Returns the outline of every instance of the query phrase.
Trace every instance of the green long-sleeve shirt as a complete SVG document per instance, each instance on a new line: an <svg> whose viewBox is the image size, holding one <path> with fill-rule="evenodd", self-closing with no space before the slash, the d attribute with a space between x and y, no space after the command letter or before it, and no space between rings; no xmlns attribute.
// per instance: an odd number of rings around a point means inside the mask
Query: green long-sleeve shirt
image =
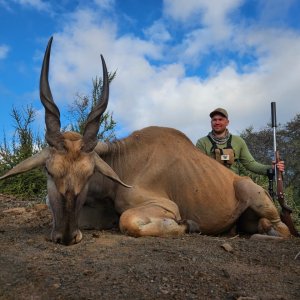
<svg viewBox="0 0 300 300"><path fill-rule="evenodd" d="M256 162L249 150L245 142L240 136L232 135L231 145L234 151L235 155L235 162L231 165L230 169L238 174L239 172L238 163L240 163L248 170L253 172L257 174L266 175L268 169L273 167L270 165L266 165ZM202 138L197 141L196 146L198 148L204 153L209 156L214 157L214 153L211 152L212 146L213 146L211 142L207 136ZM218 145L217 144L218 148L222 149L227 146L227 141L226 143Z"/></svg>

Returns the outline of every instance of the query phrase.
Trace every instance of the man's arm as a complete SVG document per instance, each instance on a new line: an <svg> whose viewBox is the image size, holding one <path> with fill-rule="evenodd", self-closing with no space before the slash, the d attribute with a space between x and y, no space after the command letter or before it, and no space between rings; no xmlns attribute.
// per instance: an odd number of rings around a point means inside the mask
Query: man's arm
<svg viewBox="0 0 300 300"><path fill-rule="evenodd" d="M241 146L241 150L239 160L246 169L253 172L257 174L266 175L268 169L272 168L272 165L268 165L262 164L256 161L251 154L245 141L240 137L238 137L238 142L239 142Z"/></svg>

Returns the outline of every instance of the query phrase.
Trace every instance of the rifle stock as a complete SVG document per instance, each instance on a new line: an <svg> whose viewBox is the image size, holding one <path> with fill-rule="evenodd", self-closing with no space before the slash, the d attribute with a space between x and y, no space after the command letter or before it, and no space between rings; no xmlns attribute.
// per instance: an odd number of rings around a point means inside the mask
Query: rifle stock
<svg viewBox="0 0 300 300"><path fill-rule="evenodd" d="M282 222L286 224L290 231L293 236L300 237L299 233L296 229L291 218L292 210L285 202L284 196L283 181L283 177L282 173L278 169L277 172L277 179L276 177L277 185L277 199L281 207L280 217L281 217ZM276 151L275 155L276 157L276 163L280 161L279 151Z"/></svg>
<svg viewBox="0 0 300 300"><path fill-rule="evenodd" d="M276 164L274 169L275 173L276 181L276 191L277 199L279 203L281 208L280 217L283 223L285 223L289 229L291 234L296 237L300 237L300 233L297 231L291 218L292 210L285 202L284 190L283 179L283 175L281 171L276 167L278 162L282 159L280 159L279 151L277 150L276 139L276 126L277 128L276 120L276 103L272 101L271 106L271 112L272 122L274 141L274 150L275 162Z"/></svg>

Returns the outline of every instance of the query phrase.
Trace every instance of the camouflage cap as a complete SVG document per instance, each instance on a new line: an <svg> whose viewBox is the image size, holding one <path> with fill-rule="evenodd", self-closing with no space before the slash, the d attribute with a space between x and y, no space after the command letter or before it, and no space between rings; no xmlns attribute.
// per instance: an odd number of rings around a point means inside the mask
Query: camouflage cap
<svg viewBox="0 0 300 300"><path fill-rule="evenodd" d="M213 116L217 114L221 114L222 115L228 119L228 114L226 110L222 108L217 108L211 112L209 116L212 118Z"/></svg>

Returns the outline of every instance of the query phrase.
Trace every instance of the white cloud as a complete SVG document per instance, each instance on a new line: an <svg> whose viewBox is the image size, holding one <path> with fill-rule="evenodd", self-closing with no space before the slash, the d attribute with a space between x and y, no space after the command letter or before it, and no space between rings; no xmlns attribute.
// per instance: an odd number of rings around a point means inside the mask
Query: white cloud
<svg viewBox="0 0 300 300"><path fill-rule="evenodd" d="M191 0L187 1L175 0L164 0L164 11L165 15L172 17L174 20L182 22L189 22L198 20L198 24L204 24L205 26L218 27L225 24L228 14L235 10L241 5L244 0L221 0L223 1L215 0Z"/></svg>
<svg viewBox="0 0 300 300"><path fill-rule="evenodd" d="M6 0L0 0L0 6L4 7L6 10L10 11L11 9L9 5Z"/></svg>
<svg viewBox="0 0 300 300"><path fill-rule="evenodd" d="M54 39L50 73L53 94L61 108L63 100L71 102L76 92L89 93L91 89L91 79L102 73L99 54L103 53L110 71L117 70L117 76L111 86L111 95L108 109L114 112L114 117L123 129L122 133L132 131L150 125L160 125L174 127L183 131L195 142L198 137L206 134L210 129L208 113L216 107L224 107L229 111L232 133L237 133L250 125L259 128L266 125L270 118L270 101L278 102L278 118L280 122L289 121L300 109L298 98L300 91L298 81L300 70L299 58L300 48L300 37L298 33L281 29L262 29L258 27L237 28L227 20L227 15L239 6L241 1L224 1L216 7L217 12L212 11L214 1L185 1L184 6L180 6L183 1L164 1L169 6L169 14L181 21L189 18L194 10L200 9L203 15L201 20L208 26L206 31L196 28L184 41L186 57L196 56L212 47L219 47L220 51L236 47L236 51L243 54L249 53L255 56L255 64L243 69L248 71L241 74L234 57L216 69L205 80L195 76L187 76L186 67L180 53L172 62L164 62L162 66L151 65L149 58L163 60L169 36L163 19L157 21L148 30L150 40L143 40L133 35L118 35L118 24L102 17L100 24L96 13L89 10L80 10L73 15L72 20L67 20L64 29L54 35ZM159 28L166 29L161 36L157 35ZM206 44L205 48L201 49L201 43ZM220 35L212 36L213 31ZM161 41L157 46L156 40ZM173 49L167 48L170 53ZM171 4L174 11L170 10Z"/></svg>
<svg viewBox="0 0 300 300"><path fill-rule="evenodd" d="M10 48L6 45L0 45L0 59L5 59L7 56L9 52Z"/></svg>
<svg viewBox="0 0 300 300"><path fill-rule="evenodd" d="M42 11L48 11L50 8L50 4L41 0L13 0L14 2L19 4L23 6L28 6L36 9Z"/></svg>
<svg viewBox="0 0 300 300"><path fill-rule="evenodd" d="M179 0L164 0L164 15L178 22L187 29L181 41L173 50L173 52L180 53L185 62L191 62L195 65L199 64L203 56L206 55L213 50L225 49L226 45L230 46L235 33L235 28L230 19L231 14L236 11L244 1L242 0L226 0L222 1L214 0L192 0L183 2Z"/></svg>
<svg viewBox="0 0 300 300"><path fill-rule="evenodd" d="M151 40L153 40L159 42L166 42L170 40L171 38L171 36L164 24L160 21L156 21L152 26L144 30L145 33L147 37Z"/></svg>
<svg viewBox="0 0 300 300"><path fill-rule="evenodd" d="M115 4L115 0L94 0L95 3L100 7L104 9L109 10L113 9L113 8Z"/></svg>
<svg viewBox="0 0 300 300"><path fill-rule="evenodd" d="M116 26L108 20L103 19L101 25L97 24L97 15L88 10L82 10L73 15L73 21L68 20L68 24L63 31L54 35L54 39L52 55L52 62L50 74L53 80L53 88L60 99L65 98L71 101L70 96L79 91L84 93L89 92L92 78L102 73L101 67L100 54L103 54L105 58L110 71L118 70L117 79L121 70L126 73L127 81L132 73L142 79L151 67L144 56L155 58L159 56L159 48L152 44L139 39L128 36L116 37Z"/></svg>
<svg viewBox="0 0 300 300"><path fill-rule="evenodd" d="M184 22L190 21L191 17L192 17L196 14L202 13L203 7L203 1L199 0L191 0L187 1L175 0L164 0L164 8L163 8L165 16L169 16L175 20L179 21L183 23Z"/></svg>
<svg viewBox="0 0 300 300"><path fill-rule="evenodd" d="M260 22L268 26L268 24L272 23L283 22L286 17L287 16L290 9L293 9L293 6L297 7L299 4L298 0L275 0L277 1L271 0L259 0L258 2L259 18Z"/></svg>

